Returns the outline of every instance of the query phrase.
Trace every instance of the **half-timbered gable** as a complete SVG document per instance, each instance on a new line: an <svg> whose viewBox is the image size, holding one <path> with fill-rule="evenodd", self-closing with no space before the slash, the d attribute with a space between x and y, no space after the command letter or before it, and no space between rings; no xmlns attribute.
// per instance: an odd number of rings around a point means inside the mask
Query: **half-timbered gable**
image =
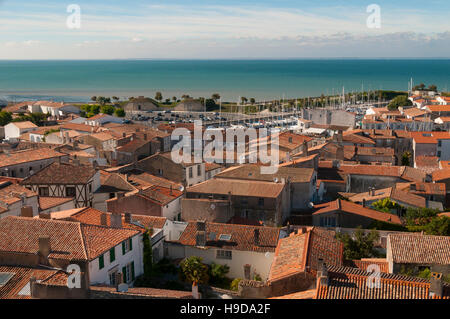
<svg viewBox="0 0 450 319"><path fill-rule="evenodd" d="M39 196L46 197L74 197L76 207L93 207L94 192L100 187L100 173L91 166L68 163L55 163L49 165L38 172L22 181L22 185L36 192Z"/></svg>

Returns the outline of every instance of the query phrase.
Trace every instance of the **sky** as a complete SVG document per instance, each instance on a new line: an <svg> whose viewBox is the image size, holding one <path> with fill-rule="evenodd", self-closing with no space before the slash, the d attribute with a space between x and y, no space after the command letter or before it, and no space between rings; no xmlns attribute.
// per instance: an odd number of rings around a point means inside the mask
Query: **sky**
<svg viewBox="0 0 450 319"><path fill-rule="evenodd" d="M353 0L239 0L158 0L154 1L134 0L0 0L0 59L186 59L329 58L432 58L437 57L450 58L450 0L373 0L369 1ZM367 12L368 5L376 4L380 10L379 20L368 20L380 22L379 28L368 27L367 21L375 11ZM74 19L73 11L67 11L70 4L76 4L80 10L80 20ZM67 19L73 22L80 21L80 28L68 28Z"/></svg>

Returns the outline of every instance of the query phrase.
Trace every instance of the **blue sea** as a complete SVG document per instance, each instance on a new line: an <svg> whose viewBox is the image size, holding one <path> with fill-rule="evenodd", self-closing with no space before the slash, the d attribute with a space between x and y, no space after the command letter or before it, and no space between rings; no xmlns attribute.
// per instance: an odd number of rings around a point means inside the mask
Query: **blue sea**
<svg viewBox="0 0 450 319"><path fill-rule="evenodd" d="M45 99L63 100L68 102L87 101L92 95L118 96L122 98L141 95L154 97L156 91L161 91L164 98L180 97L183 93L195 97L203 96L208 97L217 92L222 96L222 101L238 101L240 96L253 97L260 101L283 98L295 98L342 92L343 86L346 92L353 91L385 89L390 90L408 90L408 81L413 77L414 83L436 84L442 90L450 91L450 59L372 59L312 59L292 60L285 60L94 60L0 61L0 95L10 100Z"/></svg>

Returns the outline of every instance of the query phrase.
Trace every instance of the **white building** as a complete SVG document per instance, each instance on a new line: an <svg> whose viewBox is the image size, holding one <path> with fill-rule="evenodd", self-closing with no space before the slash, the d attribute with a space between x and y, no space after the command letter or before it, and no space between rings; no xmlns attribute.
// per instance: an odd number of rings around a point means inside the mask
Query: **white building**
<svg viewBox="0 0 450 319"><path fill-rule="evenodd" d="M203 262L207 264L214 263L229 266L229 272L226 277L233 278L240 278L245 279L248 275L251 279L259 277L264 281L268 278L276 247L281 234L279 228L213 223L199 222L189 222L182 234L177 242L169 242L167 252L170 258L184 258L192 256L201 257ZM245 273L247 268L248 274Z"/></svg>
<svg viewBox="0 0 450 319"><path fill-rule="evenodd" d="M5 139L8 140L17 140L22 134L33 131L39 128L38 127L38 126L29 121L25 121L23 122L12 122L4 126L4 131Z"/></svg>

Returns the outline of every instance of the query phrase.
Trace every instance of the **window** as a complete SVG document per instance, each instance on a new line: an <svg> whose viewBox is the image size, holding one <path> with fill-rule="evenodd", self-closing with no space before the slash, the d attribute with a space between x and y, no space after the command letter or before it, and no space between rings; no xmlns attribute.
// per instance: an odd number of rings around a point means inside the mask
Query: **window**
<svg viewBox="0 0 450 319"><path fill-rule="evenodd" d="M201 165L198 165L197 168L197 176L201 176Z"/></svg>
<svg viewBox="0 0 450 319"><path fill-rule="evenodd" d="M39 196L47 196L48 198L49 194L49 188L47 187L39 187L39 192L38 190Z"/></svg>
<svg viewBox="0 0 450 319"><path fill-rule="evenodd" d="M226 250L217 250L216 258L221 259L226 259L231 260L232 258L232 251Z"/></svg>
<svg viewBox="0 0 450 319"><path fill-rule="evenodd" d="M244 197L244 198L241 199L241 205L246 206L248 205L248 199Z"/></svg>
<svg viewBox="0 0 450 319"><path fill-rule="evenodd" d="M438 151L437 153L437 157L439 157L440 159L441 155L441 151Z"/></svg>
<svg viewBox="0 0 450 319"><path fill-rule="evenodd" d="M109 195L109 199L111 199L115 197L115 193L110 193Z"/></svg>
<svg viewBox="0 0 450 319"><path fill-rule="evenodd" d="M117 274L117 270L115 270L109 273L109 277L110 285L115 286L117 284L116 279Z"/></svg>
<svg viewBox="0 0 450 319"><path fill-rule="evenodd" d="M192 178L193 176L193 168L191 167L189 167L189 178Z"/></svg>
<svg viewBox="0 0 450 319"><path fill-rule="evenodd" d="M264 206L264 198L259 198L258 201L258 206Z"/></svg>
<svg viewBox="0 0 450 319"><path fill-rule="evenodd" d="M441 147L442 145L442 140L438 140L438 147Z"/></svg>
<svg viewBox="0 0 450 319"><path fill-rule="evenodd" d="M122 249L123 255L124 255L128 252L132 250L132 240L130 237L130 239L123 242L122 243Z"/></svg>
<svg viewBox="0 0 450 319"><path fill-rule="evenodd" d="M325 227L336 227L336 218L334 217L320 217L320 226Z"/></svg>
<svg viewBox="0 0 450 319"><path fill-rule="evenodd" d="M75 187L66 187L66 197L75 197L76 195L76 191Z"/></svg>
<svg viewBox="0 0 450 319"><path fill-rule="evenodd" d="M110 249L110 261L111 263L115 261L115 248L111 248L113 249Z"/></svg>
<svg viewBox="0 0 450 319"><path fill-rule="evenodd" d="M124 283L128 283L134 280L135 279L134 262L131 262L124 267L122 269Z"/></svg>
<svg viewBox="0 0 450 319"><path fill-rule="evenodd" d="M99 269L103 269L104 267L104 255L101 255L99 258Z"/></svg>

